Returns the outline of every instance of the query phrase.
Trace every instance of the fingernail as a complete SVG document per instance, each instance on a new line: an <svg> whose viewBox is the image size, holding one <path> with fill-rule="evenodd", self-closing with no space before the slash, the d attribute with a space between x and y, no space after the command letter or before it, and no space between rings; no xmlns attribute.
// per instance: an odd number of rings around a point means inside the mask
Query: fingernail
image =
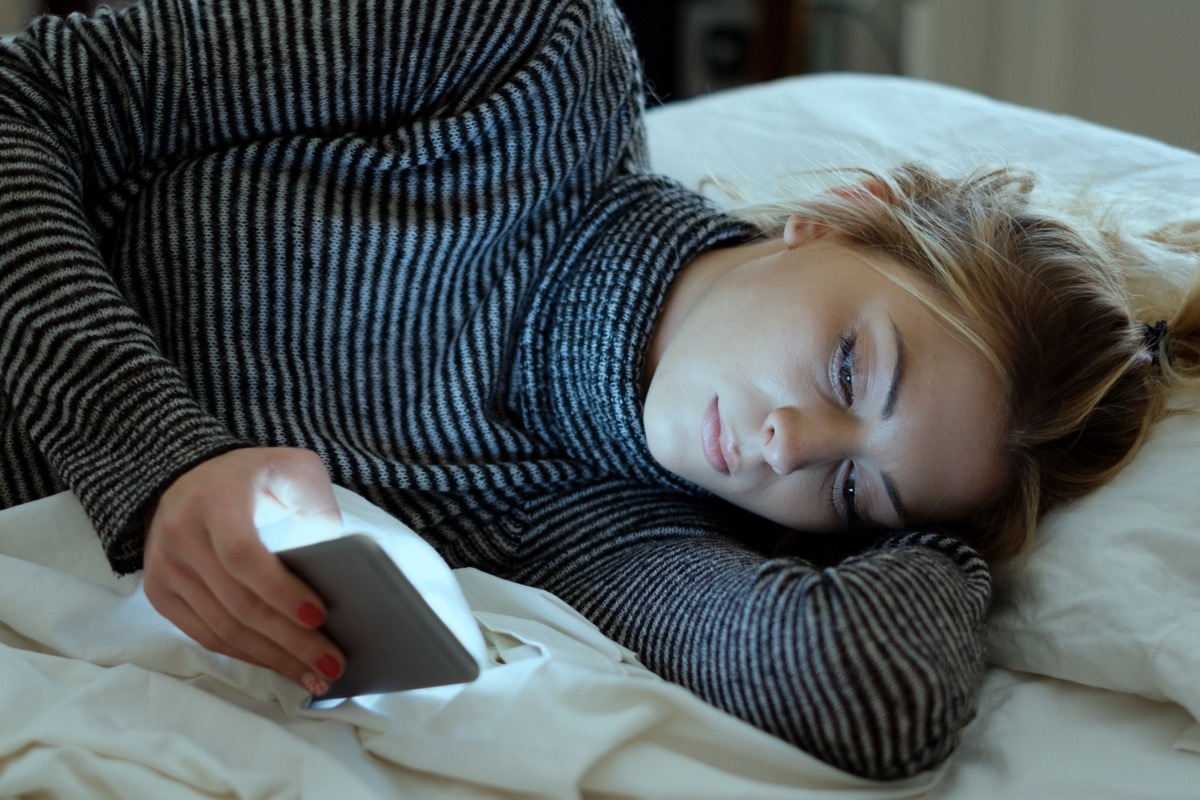
<svg viewBox="0 0 1200 800"><path fill-rule="evenodd" d="M321 672L329 679L336 679L341 673L341 667L337 660L331 655L325 654L317 660L316 665Z"/></svg>
<svg viewBox="0 0 1200 800"><path fill-rule="evenodd" d="M301 683L305 689L315 696L319 696L325 694L330 688L329 684L313 673L305 673L301 679Z"/></svg>
<svg viewBox="0 0 1200 800"><path fill-rule="evenodd" d="M304 624L312 628L318 628L325 622L325 615L315 606L309 603L304 603L299 609L297 613L297 618Z"/></svg>

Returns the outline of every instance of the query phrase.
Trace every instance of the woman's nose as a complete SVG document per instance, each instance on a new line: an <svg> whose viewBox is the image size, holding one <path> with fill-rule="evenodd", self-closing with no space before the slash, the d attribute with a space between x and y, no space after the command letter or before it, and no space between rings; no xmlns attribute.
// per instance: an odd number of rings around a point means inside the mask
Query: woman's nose
<svg viewBox="0 0 1200 800"><path fill-rule="evenodd" d="M812 466L844 459L850 452L853 433L848 422L836 419L835 415L803 411L795 407L782 407L774 410L768 415L764 423L764 459L777 474L784 475Z"/></svg>

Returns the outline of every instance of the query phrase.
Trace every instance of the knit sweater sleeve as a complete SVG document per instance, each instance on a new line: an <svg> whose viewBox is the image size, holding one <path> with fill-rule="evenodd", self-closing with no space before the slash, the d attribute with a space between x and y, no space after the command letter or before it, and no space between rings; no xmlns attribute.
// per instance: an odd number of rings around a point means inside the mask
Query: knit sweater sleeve
<svg viewBox="0 0 1200 800"><path fill-rule="evenodd" d="M122 572L140 567L142 515L152 498L186 468L242 443L194 401L177 369L163 357L144 324L121 295L104 261L106 237L118 223L122 198L137 190L139 180L172 163L250 141L286 136L373 135L407 122L453 112L501 81L508 67L540 44L556 5L548 2L472 2L361 0L149 0L118 14L106 10L95 17L44 18L0 51L0 398L61 480L76 492L93 520L114 568Z"/></svg>
<svg viewBox="0 0 1200 800"><path fill-rule="evenodd" d="M529 511L526 558L512 577L555 592L599 625L609 636L636 651L649 668L709 702L839 768L870 778L889 779L911 775L939 764L952 752L962 727L972 718L983 667L982 622L991 591L987 566L970 548L943 536L916 533L889 537L871 550L824 569L798 559L765 557L722 534L702 508L648 489L617 484L592 488L552 499Z"/></svg>

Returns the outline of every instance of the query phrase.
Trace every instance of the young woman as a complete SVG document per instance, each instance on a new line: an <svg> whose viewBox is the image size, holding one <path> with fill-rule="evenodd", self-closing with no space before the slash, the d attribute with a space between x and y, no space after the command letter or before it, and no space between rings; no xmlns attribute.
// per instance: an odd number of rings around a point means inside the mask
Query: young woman
<svg viewBox="0 0 1200 800"><path fill-rule="evenodd" d="M879 778L905 776L943 761L972 714L982 665L980 630L991 584L983 558L1015 553L1042 509L1095 486L1127 459L1160 408L1170 378L1194 369L1195 310L1163 326L1143 326L1130 311L1112 247L1027 209L1025 180L1003 171L947 181L910 166L750 220L723 215L694 193L648 171L641 126L644 88L620 14L605 0L339 0L335 2L150 0L123 13L42 21L0 51L0 498L8 506L69 487L89 510L114 570L143 570L147 595L163 614L206 647L274 669L321 694L345 658L320 632L322 602L260 545L254 526L282 514L337 528L331 482L351 488L405 520L455 566L472 565L558 593L668 680L841 768Z"/></svg>

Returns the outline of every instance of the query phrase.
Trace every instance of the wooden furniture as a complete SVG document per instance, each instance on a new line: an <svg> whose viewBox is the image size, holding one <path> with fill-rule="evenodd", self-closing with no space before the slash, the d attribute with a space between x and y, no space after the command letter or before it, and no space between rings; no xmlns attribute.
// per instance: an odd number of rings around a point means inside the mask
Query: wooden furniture
<svg viewBox="0 0 1200 800"><path fill-rule="evenodd" d="M755 32L756 46L753 51L754 58L753 71L756 82L805 72L809 70L810 0L756 0L757 28Z"/></svg>

